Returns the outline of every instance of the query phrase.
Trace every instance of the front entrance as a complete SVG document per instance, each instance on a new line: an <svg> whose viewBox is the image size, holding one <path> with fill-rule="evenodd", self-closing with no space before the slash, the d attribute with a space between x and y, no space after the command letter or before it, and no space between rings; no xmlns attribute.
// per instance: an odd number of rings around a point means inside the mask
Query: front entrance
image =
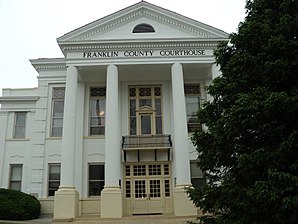
<svg viewBox="0 0 298 224"><path fill-rule="evenodd" d="M129 164L125 164L125 199L127 210L132 214L158 214L167 213L171 208L171 193L170 170L169 162L152 162L150 163Z"/></svg>
<svg viewBox="0 0 298 224"><path fill-rule="evenodd" d="M134 197L133 199L134 203L133 209L134 207L133 214L139 214L162 213L162 208L161 187L161 179L135 179L134 181L133 179L134 193Z"/></svg>

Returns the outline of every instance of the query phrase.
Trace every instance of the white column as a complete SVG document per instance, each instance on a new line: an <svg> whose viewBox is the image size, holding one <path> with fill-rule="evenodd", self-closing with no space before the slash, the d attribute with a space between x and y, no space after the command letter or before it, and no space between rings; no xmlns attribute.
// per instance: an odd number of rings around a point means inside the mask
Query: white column
<svg viewBox="0 0 298 224"><path fill-rule="evenodd" d="M105 133L105 186L119 186L120 172L121 154L120 147L119 124L119 106L118 91L119 93L118 86L118 68L114 65L109 65L107 68L107 83L106 100Z"/></svg>
<svg viewBox="0 0 298 224"><path fill-rule="evenodd" d="M190 166L189 162L188 139L187 125L186 112L185 102L184 85L182 65L178 63L172 64L172 86L173 108L173 114L174 134L173 138L174 146L174 155L176 175L176 184L183 184L185 185L190 184Z"/></svg>
<svg viewBox="0 0 298 224"><path fill-rule="evenodd" d="M189 199L187 194L185 191L185 187L191 187L190 174L190 166L188 144L188 138L186 112L184 86L183 73L182 66L179 62L172 65L172 80L173 114L173 133L174 153L173 151L174 159L174 163L176 174L176 183L174 191L174 214L177 216L197 215L197 210L193 203Z"/></svg>
<svg viewBox="0 0 298 224"><path fill-rule="evenodd" d="M207 86L211 85L214 79L221 75L220 67L214 63L211 65L209 78L205 80L205 85ZM213 101L213 97L210 94L206 93L206 100L209 101Z"/></svg>
<svg viewBox="0 0 298 224"><path fill-rule="evenodd" d="M68 66L66 76L66 87L64 107L63 128L62 140L61 155L61 176L59 190L55 192L54 205L54 220L59 221L71 221L79 215L79 195L75 188L75 158L76 136L76 106L77 96L78 76L78 72L76 67L72 66Z"/></svg>
<svg viewBox="0 0 298 224"><path fill-rule="evenodd" d="M119 181L121 177L121 150L120 143L121 141L119 131L120 126L119 117L119 99L118 70L117 66L111 64L107 68L107 78L106 85L107 89L106 94L106 105L105 128L105 186L101 193L101 217L106 218L118 218L122 217L122 203L122 195L121 190L119 185Z"/></svg>
<svg viewBox="0 0 298 224"><path fill-rule="evenodd" d="M211 71L212 79L214 79L221 75L220 67L214 63L211 65Z"/></svg>
<svg viewBox="0 0 298 224"><path fill-rule="evenodd" d="M0 133L0 171L1 169L0 176L0 188L5 188L8 186L3 183L5 182L3 178L4 172L1 172L5 170L4 167L5 159L5 141L7 128L8 118L8 112L4 111L0 111L0 122L1 126Z"/></svg>
<svg viewBox="0 0 298 224"><path fill-rule="evenodd" d="M63 130L62 139L61 172L61 177L60 186L63 187L74 186L74 181L75 159L75 153L76 131L76 98L78 82L78 72L76 67L72 66L68 66L67 70L66 79L66 85L64 107Z"/></svg>

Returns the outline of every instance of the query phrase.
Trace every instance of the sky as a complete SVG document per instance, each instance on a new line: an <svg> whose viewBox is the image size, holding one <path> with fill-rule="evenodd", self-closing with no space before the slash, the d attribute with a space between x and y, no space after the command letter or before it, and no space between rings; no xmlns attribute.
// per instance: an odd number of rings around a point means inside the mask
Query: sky
<svg viewBox="0 0 298 224"><path fill-rule="evenodd" d="M55 39L77 28L139 2L141 0L0 0L0 95L1 97L3 88L28 88L37 87L37 78L38 74L29 61L29 59L46 58L56 58L63 57L62 53ZM244 20L245 16L245 4L246 0L146 0L148 2L220 29L228 33L237 32L237 28L240 22Z"/></svg>

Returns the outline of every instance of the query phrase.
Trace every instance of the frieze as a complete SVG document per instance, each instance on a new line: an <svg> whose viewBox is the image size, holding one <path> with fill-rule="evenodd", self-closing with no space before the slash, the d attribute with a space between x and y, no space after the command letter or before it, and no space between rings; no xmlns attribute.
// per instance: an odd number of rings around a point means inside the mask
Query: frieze
<svg viewBox="0 0 298 224"><path fill-rule="evenodd" d="M204 49L193 49L175 50L171 50L164 49L160 50L138 50L116 51L103 51L83 52L81 57L86 58L130 58L151 57L180 57L199 56L204 56L212 54L212 52L208 51L208 52Z"/></svg>

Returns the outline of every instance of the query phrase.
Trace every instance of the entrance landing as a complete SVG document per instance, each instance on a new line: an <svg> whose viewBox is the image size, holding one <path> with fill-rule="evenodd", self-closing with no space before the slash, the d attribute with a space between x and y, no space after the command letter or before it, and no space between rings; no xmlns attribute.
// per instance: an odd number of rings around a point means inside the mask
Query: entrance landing
<svg viewBox="0 0 298 224"><path fill-rule="evenodd" d="M186 224L190 222L191 221L195 223L197 217L193 216L183 217L177 217L173 215L138 215L123 217L119 219L114 219L102 218L98 215L84 215L74 220L73 224L84 224L88 223L93 224L93 223L108 224L118 223L123 224ZM55 222L55 224L63 224L60 222Z"/></svg>

